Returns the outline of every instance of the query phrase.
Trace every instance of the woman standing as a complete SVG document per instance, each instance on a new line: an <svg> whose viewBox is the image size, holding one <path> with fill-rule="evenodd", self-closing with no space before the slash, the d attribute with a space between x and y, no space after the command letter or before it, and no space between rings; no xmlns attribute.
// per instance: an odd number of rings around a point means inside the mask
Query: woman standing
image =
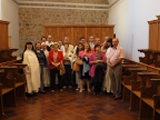
<svg viewBox="0 0 160 120"><path fill-rule="evenodd" d="M62 80L60 74L60 69L63 64L64 57L63 56L63 52L61 51L59 51L59 45L56 41L54 44L54 45L51 46L51 51L49 53L49 61L50 75L51 79L50 83L52 91L53 93L56 88L57 87L55 81L56 83L56 75L58 78L58 89L60 89L61 91L62 87Z"/></svg>
<svg viewBox="0 0 160 120"><path fill-rule="evenodd" d="M36 53L36 54L38 58L40 65L40 70L41 84L40 91L41 93L45 93L44 88L44 80L45 82L44 74L45 74L44 70L47 65L47 62L46 57L43 50L42 51L41 43L39 42L35 44L36 51L35 49Z"/></svg>
<svg viewBox="0 0 160 120"><path fill-rule="evenodd" d="M49 66L49 60L48 59L49 55L49 51L47 50L47 46L48 45L44 44L42 45L42 49L46 58L47 62L47 64L44 68L44 86L46 87L50 87L50 79Z"/></svg>
<svg viewBox="0 0 160 120"><path fill-rule="evenodd" d="M96 94L100 94L102 91L102 87L104 79L105 71L105 64L104 66L105 59L105 55L101 50L101 46L97 44L96 46L95 44L94 51L91 56L90 59L91 68L90 71L90 75L93 81L94 93Z"/></svg>
<svg viewBox="0 0 160 120"><path fill-rule="evenodd" d="M38 93L40 86L40 67L39 62L34 50L33 45L31 42L27 42L25 46L25 49L23 55L23 64L25 64L28 66L25 69L25 73L27 81L27 93L31 94L36 93Z"/></svg>
<svg viewBox="0 0 160 120"><path fill-rule="evenodd" d="M65 89L67 87L71 88L72 86L73 88L73 82L71 78L72 72L71 65L72 57L71 59L73 52L72 54L72 50L69 49L69 45L70 44L66 43L64 45L63 57L64 55L64 63L63 61L65 69L65 74L63 76L63 88Z"/></svg>
<svg viewBox="0 0 160 120"><path fill-rule="evenodd" d="M72 68L73 72L73 74L75 77L75 83L77 86L76 90L79 90L80 88L80 80L79 71L80 73L79 69L80 65L78 63L79 59L80 61L79 54L80 52L84 50L84 46L80 41L79 43L75 48L72 58L73 64Z"/></svg>
<svg viewBox="0 0 160 120"><path fill-rule="evenodd" d="M84 83L88 84L87 85L87 91L90 92L91 92L90 87L90 77L89 72L90 68L89 59L91 55L91 49L89 44L87 42L85 45L85 49L79 53L79 57L83 62L83 63L80 67L80 80L81 78L80 83L80 92L83 92L84 88Z"/></svg>
<svg viewBox="0 0 160 120"><path fill-rule="evenodd" d="M109 75L109 68L107 65L107 69L105 77L104 82L103 88L105 92L110 93L114 90L111 89L111 79ZM106 41L105 47L106 45L105 49L106 48L106 50L105 50L106 52L105 54L106 54L105 57L106 55L106 59L107 57L107 50L109 47L113 47L112 40L112 38L107 38ZM106 62L107 64L107 61Z"/></svg>

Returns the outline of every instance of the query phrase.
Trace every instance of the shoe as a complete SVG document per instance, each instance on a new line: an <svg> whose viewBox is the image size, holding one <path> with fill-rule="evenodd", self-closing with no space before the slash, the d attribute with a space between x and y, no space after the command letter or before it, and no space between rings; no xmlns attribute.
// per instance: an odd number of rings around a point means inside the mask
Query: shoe
<svg viewBox="0 0 160 120"><path fill-rule="evenodd" d="M63 86L63 89L66 89L66 86Z"/></svg>
<svg viewBox="0 0 160 120"><path fill-rule="evenodd" d="M91 90L90 89L87 90L90 94Z"/></svg>
<svg viewBox="0 0 160 120"><path fill-rule="evenodd" d="M76 88L76 91L80 90L78 89L80 88Z"/></svg>
<svg viewBox="0 0 160 120"><path fill-rule="evenodd" d="M83 89L79 89L81 90L78 92L82 93L83 91Z"/></svg>
<svg viewBox="0 0 160 120"><path fill-rule="evenodd" d="M70 89L73 87L71 86L67 87Z"/></svg>
<svg viewBox="0 0 160 120"><path fill-rule="evenodd" d="M63 89L60 89L60 92L63 92Z"/></svg>
<svg viewBox="0 0 160 120"><path fill-rule="evenodd" d="M118 96L114 97L114 100L117 100L123 98L121 96Z"/></svg>
<svg viewBox="0 0 160 120"><path fill-rule="evenodd" d="M56 91L55 90L51 90L52 93Z"/></svg>
<svg viewBox="0 0 160 120"><path fill-rule="evenodd" d="M39 92L43 94L47 92L43 90L41 90L41 91Z"/></svg>

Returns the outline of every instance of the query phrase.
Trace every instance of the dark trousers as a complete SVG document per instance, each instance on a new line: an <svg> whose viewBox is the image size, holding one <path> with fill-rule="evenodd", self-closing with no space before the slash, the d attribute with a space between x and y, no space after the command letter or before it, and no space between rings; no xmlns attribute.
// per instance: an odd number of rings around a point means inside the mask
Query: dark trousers
<svg viewBox="0 0 160 120"><path fill-rule="evenodd" d="M53 69L51 69L50 72L50 78L51 76L50 81L51 89L53 90L57 89L61 89L63 85L61 76L60 75L60 70L59 70L55 68ZM56 75L58 79L58 85L56 85Z"/></svg>
<svg viewBox="0 0 160 120"><path fill-rule="evenodd" d="M74 71L72 71L71 78L73 88L77 88L78 86L78 84L76 82L76 72Z"/></svg>
<svg viewBox="0 0 160 120"><path fill-rule="evenodd" d="M40 90L43 91L44 89L44 66L40 66L40 75L41 83Z"/></svg>
<svg viewBox="0 0 160 120"><path fill-rule="evenodd" d="M72 78L71 75L72 77L72 72L71 65L69 64L64 65L65 67L65 71L66 71L64 75L63 76L63 86L73 86Z"/></svg>
<svg viewBox="0 0 160 120"><path fill-rule="evenodd" d="M96 65L95 74L94 78L93 79L94 92L97 94L101 93L102 91L102 89L104 78L105 73L104 64L99 63L99 64Z"/></svg>

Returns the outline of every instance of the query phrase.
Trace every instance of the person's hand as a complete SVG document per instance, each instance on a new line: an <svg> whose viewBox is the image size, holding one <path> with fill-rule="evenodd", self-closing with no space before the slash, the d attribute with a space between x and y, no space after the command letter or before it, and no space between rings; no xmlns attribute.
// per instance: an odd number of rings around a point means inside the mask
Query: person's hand
<svg viewBox="0 0 160 120"><path fill-rule="evenodd" d="M55 66L56 68L59 67L60 63L55 63Z"/></svg>
<svg viewBox="0 0 160 120"><path fill-rule="evenodd" d="M52 61L52 65L57 68L58 66L58 64L53 62Z"/></svg>
<svg viewBox="0 0 160 120"><path fill-rule="evenodd" d="M110 61L106 63L108 64L107 65L111 66L109 67L113 67L113 66Z"/></svg>
<svg viewBox="0 0 160 120"><path fill-rule="evenodd" d="M25 69L25 73L28 74L32 73L31 72L30 68L27 66Z"/></svg>
<svg viewBox="0 0 160 120"><path fill-rule="evenodd" d="M97 60L97 63L102 62L104 61L101 60Z"/></svg>

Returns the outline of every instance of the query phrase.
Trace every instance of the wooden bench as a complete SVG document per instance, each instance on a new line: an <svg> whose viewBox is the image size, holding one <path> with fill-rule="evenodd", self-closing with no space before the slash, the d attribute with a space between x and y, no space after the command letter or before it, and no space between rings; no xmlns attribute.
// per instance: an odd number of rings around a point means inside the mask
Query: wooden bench
<svg viewBox="0 0 160 120"><path fill-rule="evenodd" d="M154 108L153 106L153 120L157 120L158 119L158 115L156 114L159 114L160 116L160 78L156 79L156 78L152 79L151 79L153 87L153 94L154 92L153 99L154 100L153 104Z"/></svg>
<svg viewBox="0 0 160 120"><path fill-rule="evenodd" d="M141 85L140 93L141 93L140 99L139 114L139 119L143 118L145 114L145 105L149 106L153 111L154 106L154 102L153 95L155 94L154 91L155 93L154 88L153 81L150 80L153 78L160 78L160 74L159 74L155 72L141 72L137 74L139 75L138 76L141 83L140 85ZM152 113L151 117L153 115Z"/></svg>
<svg viewBox="0 0 160 120"><path fill-rule="evenodd" d="M26 66L25 64L19 63L12 63L8 64L3 66L5 67L1 66L0 68L6 70L7 73L10 74L11 77L7 79L12 79L14 82L14 87L16 94L17 92L16 96L23 95L21 96L25 96L25 90L26 82L26 78L24 73L23 70ZM11 68L13 69L10 69Z"/></svg>
<svg viewBox="0 0 160 120"><path fill-rule="evenodd" d="M135 65L131 64L128 65L123 66L123 69L125 69L125 71L123 71L122 81L123 89L123 94L122 92L123 96L123 100L124 102L127 96L124 95L126 95L125 92L133 90L132 89L132 85L133 87L132 83L132 79L136 79L132 77L135 77L136 73L136 71L134 71L139 69L141 71L142 69L142 71L147 69L143 68L145 69L140 68L140 66L136 64ZM134 72L131 72L132 71Z"/></svg>
<svg viewBox="0 0 160 120"><path fill-rule="evenodd" d="M131 110L137 110L139 114L139 119L145 118L145 116L149 117L148 116L148 112L147 114L144 112L147 111L148 108L150 109L151 117L154 120L158 120L157 117L158 115L156 114L160 114L160 79L160 69L143 63L141 63L135 62L134 65L132 61L132 63L127 62L123 65L123 69L125 69L125 71L129 71L123 74L123 79L122 83L123 89L123 96L125 99L125 96L129 96L129 103L130 101L129 108ZM149 107L146 109L146 107L145 106ZM136 107L137 105L138 107L138 108ZM148 119L150 118L146 118ZM125 74L126 73L128 74ZM127 91L129 92L126 92Z"/></svg>
<svg viewBox="0 0 160 120"><path fill-rule="evenodd" d="M4 105L6 100L5 98L5 102L3 96L9 93L12 92L12 95L10 99L13 99L14 106L16 106L16 99L20 97L21 96L23 96L25 99L25 91L26 83L25 76L23 72L21 73L20 74L19 70L23 70L23 69L26 65L19 63L14 63L10 64L2 64L0 65L1 75L1 81L0 81L2 85L1 86L1 95L0 93L1 99L1 106L0 104L1 108L1 114L4 114ZM9 100L8 102L10 102Z"/></svg>
<svg viewBox="0 0 160 120"><path fill-rule="evenodd" d="M1 102L0 107L1 116L4 115L5 111L4 108L7 103L7 106L11 106L10 105L14 106L16 105L15 102L16 101L15 98L14 82L14 81L10 79L7 79L11 77L10 74L6 73L3 66L3 68L0 68L0 84L1 82L0 91L0 104ZM5 69L11 69L13 68L13 69L16 67L9 68L8 67L6 68ZM6 97L4 96L7 96L7 99L5 99Z"/></svg>

